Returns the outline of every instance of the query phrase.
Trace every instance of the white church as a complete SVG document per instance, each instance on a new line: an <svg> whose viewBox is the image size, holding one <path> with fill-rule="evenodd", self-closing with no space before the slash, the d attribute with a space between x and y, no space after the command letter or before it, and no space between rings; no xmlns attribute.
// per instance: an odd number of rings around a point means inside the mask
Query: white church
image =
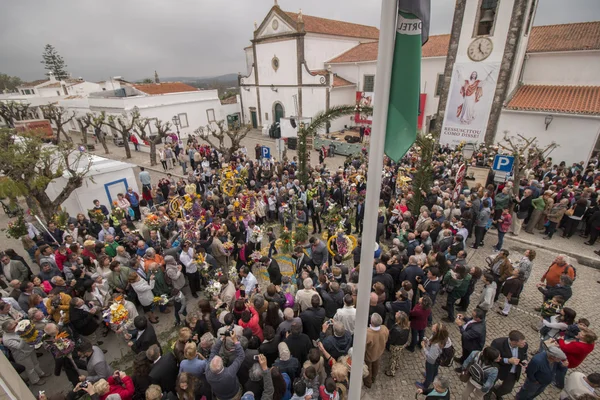
<svg viewBox="0 0 600 400"><path fill-rule="evenodd" d="M590 159L600 148L600 30L600 21L546 26L533 26L538 0L468 0L460 14L460 32L455 31L455 46L451 46L451 34L432 36L423 48L419 129L426 133L443 119L440 142L452 145L462 141L483 142L486 134L492 133L491 141L501 141L505 132L536 138L541 146L554 142L560 145L551 155L555 161L563 160L569 163ZM262 22L255 26L250 46L244 48L248 70L240 75L242 119L256 127L270 125L284 117L297 116L310 117L334 105L353 104L363 95L371 96L374 89L379 30L374 27L310 16L281 10L276 1ZM330 132L369 121L354 121L355 117L346 117L332 123ZM444 84L446 60L451 50L455 51L449 87ZM509 43L509 29L518 28L517 43ZM521 18L515 26L514 11L521 6ZM447 99L442 111L437 109L445 90ZM510 66L508 73L502 70L508 62ZM495 122L490 121L490 115L496 115Z"/></svg>

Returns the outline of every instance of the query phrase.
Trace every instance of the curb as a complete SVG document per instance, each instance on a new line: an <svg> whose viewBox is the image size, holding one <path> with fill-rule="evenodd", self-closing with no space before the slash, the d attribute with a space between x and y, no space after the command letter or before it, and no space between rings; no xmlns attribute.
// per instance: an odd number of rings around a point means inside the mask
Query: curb
<svg viewBox="0 0 600 400"><path fill-rule="evenodd" d="M540 244L536 242L524 239L519 236L509 236L505 236L505 240L513 241L528 245L534 247L540 248L558 253L562 253L570 257L575 259L582 265L594 268L600 270L600 259L584 255L570 251L566 250L557 250L557 248L552 246L549 244ZM487 234L491 234L497 236L497 232L493 230L491 231L489 230Z"/></svg>

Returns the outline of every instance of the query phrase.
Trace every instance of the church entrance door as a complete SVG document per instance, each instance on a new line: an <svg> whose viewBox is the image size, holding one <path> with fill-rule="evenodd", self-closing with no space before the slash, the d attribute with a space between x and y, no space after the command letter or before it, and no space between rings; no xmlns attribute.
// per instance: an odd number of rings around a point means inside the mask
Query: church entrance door
<svg viewBox="0 0 600 400"><path fill-rule="evenodd" d="M283 107L280 103L276 103L274 107L274 114L275 118L274 119L276 123L279 123L281 118L284 117L284 112Z"/></svg>

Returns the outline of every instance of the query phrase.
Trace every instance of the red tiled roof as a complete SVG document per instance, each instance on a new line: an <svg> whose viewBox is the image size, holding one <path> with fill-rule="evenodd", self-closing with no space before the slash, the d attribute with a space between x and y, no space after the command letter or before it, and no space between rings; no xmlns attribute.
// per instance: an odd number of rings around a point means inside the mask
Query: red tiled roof
<svg viewBox="0 0 600 400"><path fill-rule="evenodd" d="M236 104L237 102L237 96L233 95L235 96L231 96L225 99L220 100L220 103L223 105L232 104Z"/></svg>
<svg viewBox="0 0 600 400"><path fill-rule="evenodd" d="M540 26L533 27L528 44L527 52L540 52L563 51L586 50L596 50L600 49L600 21L577 23L556 25Z"/></svg>
<svg viewBox="0 0 600 400"><path fill-rule="evenodd" d="M333 84L333 88L334 87L355 86L356 84L345 79L341 77L340 77L336 74L334 74Z"/></svg>
<svg viewBox="0 0 600 400"><path fill-rule="evenodd" d="M357 62L372 61L376 61L377 57L378 46L378 42L371 42L369 43L362 43L356 46L336 57L328 61L330 63L338 63Z"/></svg>
<svg viewBox="0 0 600 400"><path fill-rule="evenodd" d="M34 87L44 83L49 82L49 79L41 79L43 80L38 80L30 82L22 83L24 84L19 85L19 87Z"/></svg>
<svg viewBox="0 0 600 400"><path fill-rule="evenodd" d="M378 40L379 36L379 29L375 27L340 21L305 15L303 13L304 28L306 32L348 37L372 39ZM290 12L286 12L284 13L295 21L298 19L298 13Z"/></svg>
<svg viewBox="0 0 600 400"><path fill-rule="evenodd" d="M158 95L163 94L185 92L198 91L198 89L192 86L185 84L181 82L163 82L165 83L137 84L131 84L134 88L149 95Z"/></svg>
<svg viewBox="0 0 600 400"><path fill-rule="evenodd" d="M432 57L445 56L447 55L450 39L450 34L445 34L441 35L430 36L427 42L422 48L422 57Z"/></svg>
<svg viewBox="0 0 600 400"><path fill-rule="evenodd" d="M325 69L320 69L322 70L311 70L310 73L314 75L323 75L323 76L328 74L330 72Z"/></svg>
<svg viewBox="0 0 600 400"><path fill-rule="evenodd" d="M61 83L60 82L56 82L48 85L43 86L44 89L49 88L59 88L61 87Z"/></svg>
<svg viewBox="0 0 600 400"><path fill-rule="evenodd" d="M548 85L524 85L519 88L506 107L507 109L529 111L540 111L579 114L591 114L600 115L600 86L570 86Z"/></svg>

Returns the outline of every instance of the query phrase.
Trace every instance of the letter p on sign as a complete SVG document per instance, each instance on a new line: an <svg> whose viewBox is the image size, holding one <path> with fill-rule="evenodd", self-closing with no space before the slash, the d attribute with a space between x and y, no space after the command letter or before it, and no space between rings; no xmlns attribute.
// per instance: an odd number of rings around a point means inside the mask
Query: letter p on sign
<svg viewBox="0 0 600 400"><path fill-rule="evenodd" d="M514 162L514 156L496 155L494 160L493 167L492 169L495 171L499 171L509 173L512 171L513 164Z"/></svg>

